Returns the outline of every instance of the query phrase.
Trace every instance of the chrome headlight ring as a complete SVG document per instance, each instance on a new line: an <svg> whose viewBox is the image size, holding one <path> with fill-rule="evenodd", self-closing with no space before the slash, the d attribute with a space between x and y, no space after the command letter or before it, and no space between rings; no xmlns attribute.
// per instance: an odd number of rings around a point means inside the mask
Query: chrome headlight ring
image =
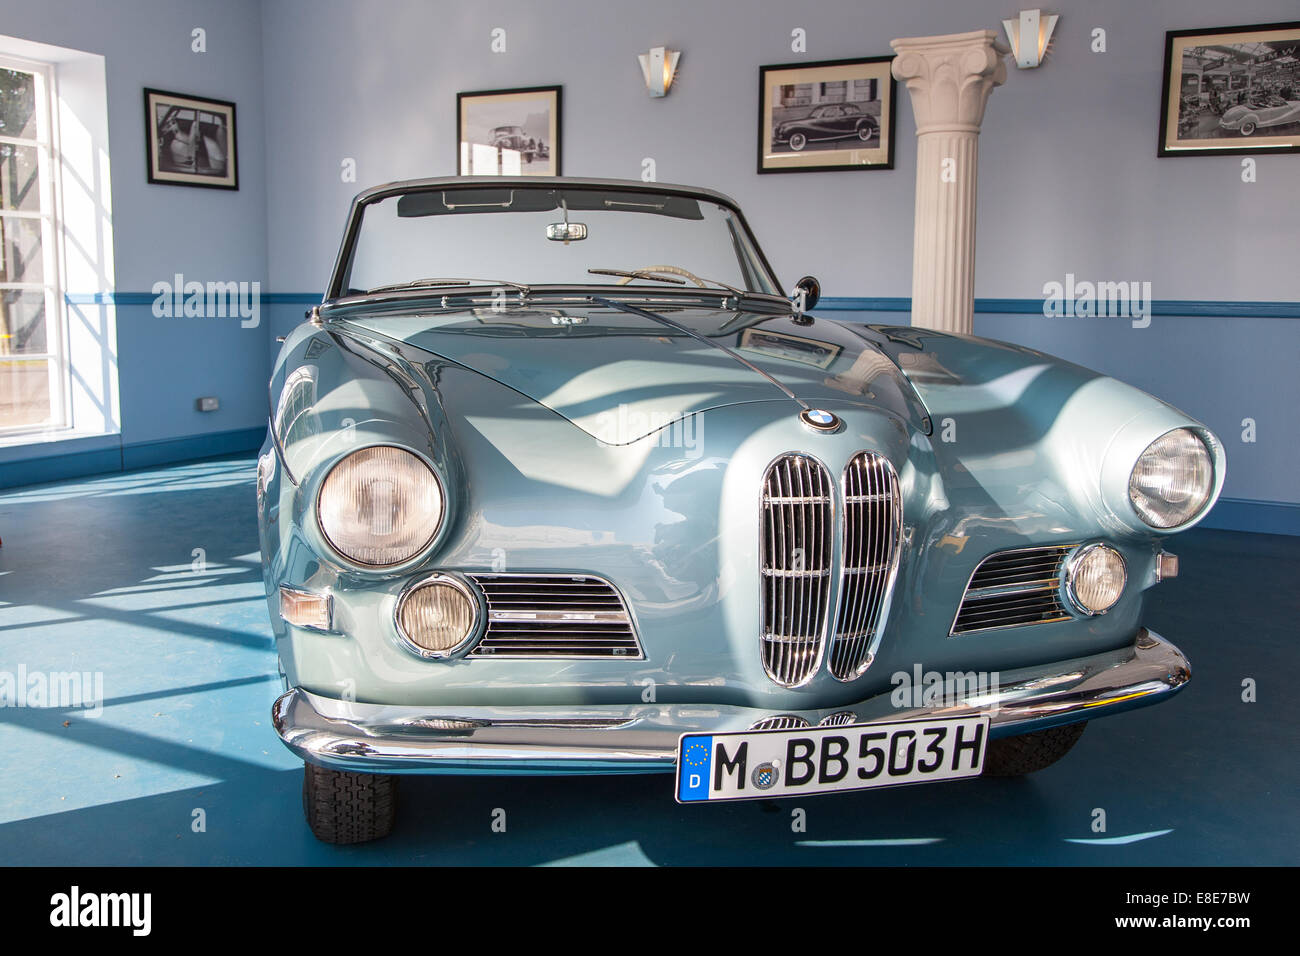
<svg viewBox="0 0 1300 956"><path fill-rule="evenodd" d="M1098 616L1111 611L1122 597L1127 586L1127 565L1121 553L1108 545L1100 543L1085 544L1077 549L1065 560L1062 571L1062 587L1071 608L1078 613L1088 617ZM1118 563L1119 582L1114 589L1114 595L1107 604L1096 599L1091 606L1080 593L1079 584L1080 575L1087 572L1086 562L1111 559Z"/></svg>
<svg viewBox="0 0 1300 956"><path fill-rule="evenodd" d="M444 572L437 572L416 580L406 587L399 596L394 612L394 624L399 643L406 650L420 657L431 660L444 660L458 656L476 643L482 630L483 618L483 604L477 592L469 583L458 576ZM410 621L403 622L409 602L418 592L435 587L449 587L467 602L469 614L469 620L459 641L446 647L435 648L427 647L417 642L409 632Z"/></svg>
<svg viewBox="0 0 1300 956"><path fill-rule="evenodd" d="M1162 531L1177 529L1195 520L1203 514L1214 495L1216 481L1214 455L1206 440L1195 429L1183 427L1165 432L1145 447L1130 470L1127 493L1133 511L1144 525Z"/></svg>
<svg viewBox="0 0 1300 956"><path fill-rule="evenodd" d="M317 526L324 544L345 563L364 570L389 571L411 563L429 550L443 529L448 509L444 485L430 462L409 448L385 443L358 448L332 463L316 490L314 508ZM399 551L395 551L396 544L362 540L366 530L357 526L365 519L370 521L370 535L406 533L409 539ZM348 469L368 469L372 474L348 487ZM333 498L350 495L354 497L349 510ZM374 485L385 483L384 499L375 500ZM412 519L403 512L414 506L418 512ZM425 482L422 488L411 489L411 481Z"/></svg>

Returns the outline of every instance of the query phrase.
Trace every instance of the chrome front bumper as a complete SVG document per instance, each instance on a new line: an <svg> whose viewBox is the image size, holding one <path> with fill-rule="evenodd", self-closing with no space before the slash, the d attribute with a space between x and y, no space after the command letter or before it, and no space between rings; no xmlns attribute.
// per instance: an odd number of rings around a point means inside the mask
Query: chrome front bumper
<svg viewBox="0 0 1300 956"><path fill-rule="evenodd" d="M673 771L679 737L684 733L718 733L745 730L778 712L735 706L649 704L560 708L515 707L393 706L342 701L294 688L275 701L272 724L287 747L308 762L340 770L383 773L527 773L550 774ZM873 723L925 717L955 717L988 712L991 716L991 737L996 738L1082 721L1158 702L1181 688L1191 676L1188 661L1174 645L1143 628L1130 648L1003 674L999 686L985 693L960 697L946 706L896 707L887 692L854 705L818 711L786 711L779 715L801 717L813 726L834 716L836 723Z"/></svg>

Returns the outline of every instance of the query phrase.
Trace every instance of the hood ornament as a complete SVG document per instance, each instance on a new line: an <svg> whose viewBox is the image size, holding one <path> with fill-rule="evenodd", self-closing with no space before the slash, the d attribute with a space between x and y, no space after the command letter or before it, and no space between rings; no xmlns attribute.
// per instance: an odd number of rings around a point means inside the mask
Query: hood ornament
<svg viewBox="0 0 1300 956"><path fill-rule="evenodd" d="M799 415L800 421L806 426L816 431L825 433L836 432L842 427L842 421L838 416L826 410L813 408L805 408Z"/></svg>

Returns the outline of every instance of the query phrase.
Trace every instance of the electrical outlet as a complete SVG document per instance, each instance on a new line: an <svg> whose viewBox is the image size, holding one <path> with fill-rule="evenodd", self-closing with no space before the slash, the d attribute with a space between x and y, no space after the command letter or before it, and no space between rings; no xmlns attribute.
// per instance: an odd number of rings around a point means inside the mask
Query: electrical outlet
<svg viewBox="0 0 1300 956"><path fill-rule="evenodd" d="M196 400L196 407L199 412L209 412L219 410L219 401L217 397L201 397Z"/></svg>

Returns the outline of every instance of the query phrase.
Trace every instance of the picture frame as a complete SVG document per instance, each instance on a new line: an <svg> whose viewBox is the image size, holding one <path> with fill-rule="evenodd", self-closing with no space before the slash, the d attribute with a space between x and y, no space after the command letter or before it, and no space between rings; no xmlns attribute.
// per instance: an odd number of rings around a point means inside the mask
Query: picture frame
<svg viewBox="0 0 1300 956"><path fill-rule="evenodd" d="M234 102L149 88L144 88L144 99L147 171L148 183L155 184L238 190L238 141L236 107Z"/></svg>
<svg viewBox="0 0 1300 956"><path fill-rule="evenodd" d="M562 176L562 86L555 85L523 88L462 92L457 94L457 131L456 138L458 175Z"/></svg>
<svg viewBox="0 0 1300 956"><path fill-rule="evenodd" d="M892 55L873 57L760 66L758 114L757 173L773 173L893 169L897 86L891 72Z"/></svg>
<svg viewBox="0 0 1300 956"><path fill-rule="evenodd" d="M1300 21L1166 32L1160 121L1157 156L1161 158L1177 156L1209 156L1287 152L1300 152Z"/></svg>

